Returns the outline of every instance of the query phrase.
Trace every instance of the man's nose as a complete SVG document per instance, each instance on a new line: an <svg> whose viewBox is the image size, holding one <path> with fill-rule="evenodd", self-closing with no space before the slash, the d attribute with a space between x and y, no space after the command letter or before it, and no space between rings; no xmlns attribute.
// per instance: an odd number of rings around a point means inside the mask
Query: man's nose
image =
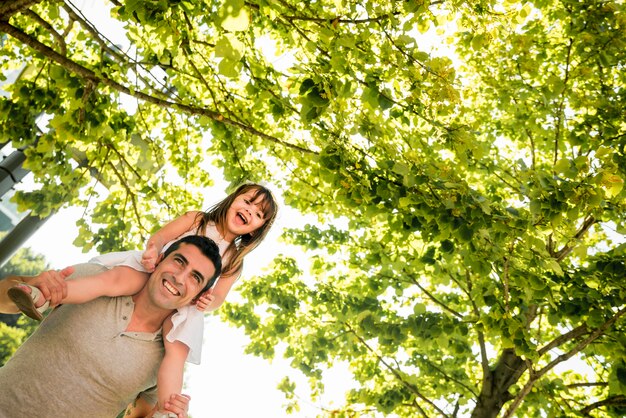
<svg viewBox="0 0 626 418"><path fill-rule="evenodd" d="M185 266L175 273L176 280L177 284L181 285L185 285L186 278L191 277L193 273L193 268L190 266Z"/></svg>
<svg viewBox="0 0 626 418"><path fill-rule="evenodd" d="M175 283L179 285L182 284L183 284L184 270L186 269L181 269L175 272L174 272L173 276Z"/></svg>

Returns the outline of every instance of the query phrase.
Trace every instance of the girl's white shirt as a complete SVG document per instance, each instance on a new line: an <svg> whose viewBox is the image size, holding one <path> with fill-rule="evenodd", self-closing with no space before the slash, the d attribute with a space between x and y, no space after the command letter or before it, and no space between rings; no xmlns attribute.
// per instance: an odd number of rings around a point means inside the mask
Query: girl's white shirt
<svg viewBox="0 0 626 418"><path fill-rule="evenodd" d="M204 320L204 314L194 305L187 305L177 310L178 311L170 318L173 324L172 328L166 337L169 342L180 341L189 347L187 362L200 365L203 338ZM141 263L142 256L143 252L138 250L129 250L131 251L115 252L105 254L92 258L90 262L101 264L109 268L117 266L128 266L138 271L147 272ZM210 224L205 228L204 235L214 241L218 246L221 255L223 256L230 243L222 238L214 225ZM195 229L184 233L164 246L161 252L166 251L169 246L176 241L186 236L197 234ZM228 260L223 258L222 263L225 264ZM217 279L213 286L217 283Z"/></svg>

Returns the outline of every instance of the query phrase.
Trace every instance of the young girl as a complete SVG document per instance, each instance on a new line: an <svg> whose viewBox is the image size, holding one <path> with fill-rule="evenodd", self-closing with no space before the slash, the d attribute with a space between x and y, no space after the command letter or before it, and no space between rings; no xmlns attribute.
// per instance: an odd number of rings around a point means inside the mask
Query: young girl
<svg viewBox="0 0 626 418"><path fill-rule="evenodd" d="M178 310L163 326L165 355L158 372L157 384L158 396L158 409L162 409L165 401L169 399L171 394L180 393L182 386L183 369L185 360L196 364L200 363L200 356L203 332L203 311L213 311L221 305L243 269L243 258L265 238L277 214L277 205L270 190L258 184L245 184L206 212L189 212L162 227L147 241L145 252L131 251L106 254L92 260L108 267L120 269L131 268L148 273L154 270L161 254L170 243L184 236L195 234L210 237L218 245L222 259L222 274L212 288L197 299L196 307L189 305ZM128 280L113 283L86 279L67 281L67 296L60 302L64 304L74 304L87 302L101 296L116 296L136 294L146 282L134 283ZM36 287L21 284L9 290L9 295L24 314L40 320L48 304Z"/></svg>

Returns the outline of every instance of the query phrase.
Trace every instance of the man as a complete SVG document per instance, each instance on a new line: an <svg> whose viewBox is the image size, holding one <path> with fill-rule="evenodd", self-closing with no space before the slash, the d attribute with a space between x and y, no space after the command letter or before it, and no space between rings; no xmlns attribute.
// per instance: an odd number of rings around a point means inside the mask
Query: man
<svg viewBox="0 0 626 418"><path fill-rule="evenodd" d="M221 273L221 261L217 245L206 237L190 236L179 240L168 249L142 289L133 296L103 297L81 305L64 305L54 309L35 332L0 370L0 417L22 418L43 417L92 417L113 418L127 405L136 400L124 416L151 417L156 403L156 383L157 371L164 354L161 330L164 320L176 309L190 303ZM33 278L9 277L0 283L0 312L11 313L18 312L6 295L7 289L20 281L40 284L44 282L51 284L62 282L70 271L66 269L60 272L45 272ZM185 416L189 400L177 394L165 408L181 417ZM105 268L93 264L77 266L72 277L102 273ZM126 268L126 274L146 274Z"/></svg>

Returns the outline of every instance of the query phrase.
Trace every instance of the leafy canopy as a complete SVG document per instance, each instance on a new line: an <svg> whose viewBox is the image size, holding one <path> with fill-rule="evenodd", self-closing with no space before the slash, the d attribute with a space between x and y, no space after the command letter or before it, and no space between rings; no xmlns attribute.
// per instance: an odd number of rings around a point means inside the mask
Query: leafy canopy
<svg viewBox="0 0 626 418"><path fill-rule="evenodd" d="M319 411L322 416L524 416L624 416L626 397L624 251L625 106L626 20L623 2L594 0L341 2L141 0L112 1L111 17L124 27L125 45L114 45L69 1L22 0L0 6L0 30L4 32L0 73L21 72L0 104L2 140L27 147L28 163L42 189L19 195L18 204L43 215L67 204L91 207L77 243L104 251L136 244L162 221L199 204L200 190L212 183L207 162L219 167L228 181L267 180L279 187L287 205L318 218L316 224L286 231L284 241L305 250L310 262L300 265L290 257L277 257L270 272L239 284L245 302L224 306L222 315L251 335L250 352L268 358L284 354L308 379L313 400L322 394L327 369L346 363L356 382L343 403ZM302 389L287 378L280 386L294 411ZM94 187L95 180L108 188L106 195Z"/></svg>

